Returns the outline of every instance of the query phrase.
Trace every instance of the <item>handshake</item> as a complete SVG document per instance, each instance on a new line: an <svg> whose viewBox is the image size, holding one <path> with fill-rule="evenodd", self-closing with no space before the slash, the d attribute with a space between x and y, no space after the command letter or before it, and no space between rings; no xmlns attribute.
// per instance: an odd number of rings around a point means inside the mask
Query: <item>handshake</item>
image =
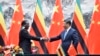
<svg viewBox="0 0 100 56"><path fill-rule="evenodd" d="M41 36L40 40L47 42L50 41L50 38L42 38Z"/></svg>

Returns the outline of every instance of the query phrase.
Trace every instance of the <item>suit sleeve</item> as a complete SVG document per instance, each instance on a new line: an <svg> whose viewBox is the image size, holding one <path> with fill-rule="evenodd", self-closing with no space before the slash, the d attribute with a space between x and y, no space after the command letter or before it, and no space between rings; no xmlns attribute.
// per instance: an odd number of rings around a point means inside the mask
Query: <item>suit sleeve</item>
<svg viewBox="0 0 100 56"><path fill-rule="evenodd" d="M50 42L51 42L61 39L61 35L57 35L59 36L53 37L50 38Z"/></svg>
<svg viewBox="0 0 100 56"><path fill-rule="evenodd" d="M77 52L78 41L79 43L79 37L77 31L74 31L72 36L73 38L73 44Z"/></svg>
<svg viewBox="0 0 100 56"><path fill-rule="evenodd" d="M24 30L23 35L26 39L37 40L35 41L40 41L40 39L41 38L32 36L27 32L29 31Z"/></svg>

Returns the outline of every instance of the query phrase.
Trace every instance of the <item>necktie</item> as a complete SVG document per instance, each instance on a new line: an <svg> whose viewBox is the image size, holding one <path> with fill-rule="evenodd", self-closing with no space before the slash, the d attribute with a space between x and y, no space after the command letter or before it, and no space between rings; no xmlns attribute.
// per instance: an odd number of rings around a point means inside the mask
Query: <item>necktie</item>
<svg viewBox="0 0 100 56"><path fill-rule="evenodd" d="M64 36L64 41L66 37L66 36L68 33L68 31L65 31Z"/></svg>

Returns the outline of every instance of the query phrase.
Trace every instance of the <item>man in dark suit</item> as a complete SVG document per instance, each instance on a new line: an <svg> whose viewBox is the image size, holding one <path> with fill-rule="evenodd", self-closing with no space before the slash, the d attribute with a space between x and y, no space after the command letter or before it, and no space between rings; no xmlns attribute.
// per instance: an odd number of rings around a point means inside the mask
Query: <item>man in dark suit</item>
<svg viewBox="0 0 100 56"><path fill-rule="evenodd" d="M71 28L71 21L67 20L65 20L64 23L64 31L60 32L62 33L58 35L58 36L50 38L49 40L49 38L47 39L51 42L61 39L62 40L62 44L61 45L63 49L65 54L68 55L68 53L67 52L72 42L77 52L77 47L79 39L79 37L77 31L75 29Z"/></svg>
<svg viewBox="0 0 100 56"><path fill-rule="evenodd" d="M22 49L25 55L26 54L32 54L31 49L31 44L30 40L43 41L45 40L42 38L37 37L33 36L32 36L28 33L29 23L27 20L24 20L21 25L22 26L20 31L19 34L19 45Z"/></svg>

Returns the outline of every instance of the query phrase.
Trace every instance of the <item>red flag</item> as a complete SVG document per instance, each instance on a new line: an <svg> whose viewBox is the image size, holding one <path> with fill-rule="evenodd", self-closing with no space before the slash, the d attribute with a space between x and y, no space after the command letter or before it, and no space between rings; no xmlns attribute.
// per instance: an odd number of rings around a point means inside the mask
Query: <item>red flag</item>
<svg viewBox="0 0 100 56"><path fill-rule="evenodd" d="M51 23L51 25L49 33L49 37L53 37L58 35L62 32L63 28L63 19L64 21L63 16L61 5L61 0L56 0L55 3L54 9L53 14L54 12L53 17ZM57 41L49 43L51 44L51 49L50 53L56 53L56 50L60 42L61 41Z"/></svg>
<svg viewBox="0 0 100 56"><path fill-rule="evenodd" d="M19 32L21 27L21 23L23 19L22 6L20 1L22 0L16 0L16 4L14 10L13 19L12 17L12 22L9 34L9 38L10 44L18 45L19 39Z"/></svg>
<svg viewBox="0 0 100 56"><path fill-rule="evenodd" d="M100 15L100 0L95 0L95 4L92 18L90 29L88 36L88 45L89 53L92 54L100 54L100 17L99 19Z"/></svg>

